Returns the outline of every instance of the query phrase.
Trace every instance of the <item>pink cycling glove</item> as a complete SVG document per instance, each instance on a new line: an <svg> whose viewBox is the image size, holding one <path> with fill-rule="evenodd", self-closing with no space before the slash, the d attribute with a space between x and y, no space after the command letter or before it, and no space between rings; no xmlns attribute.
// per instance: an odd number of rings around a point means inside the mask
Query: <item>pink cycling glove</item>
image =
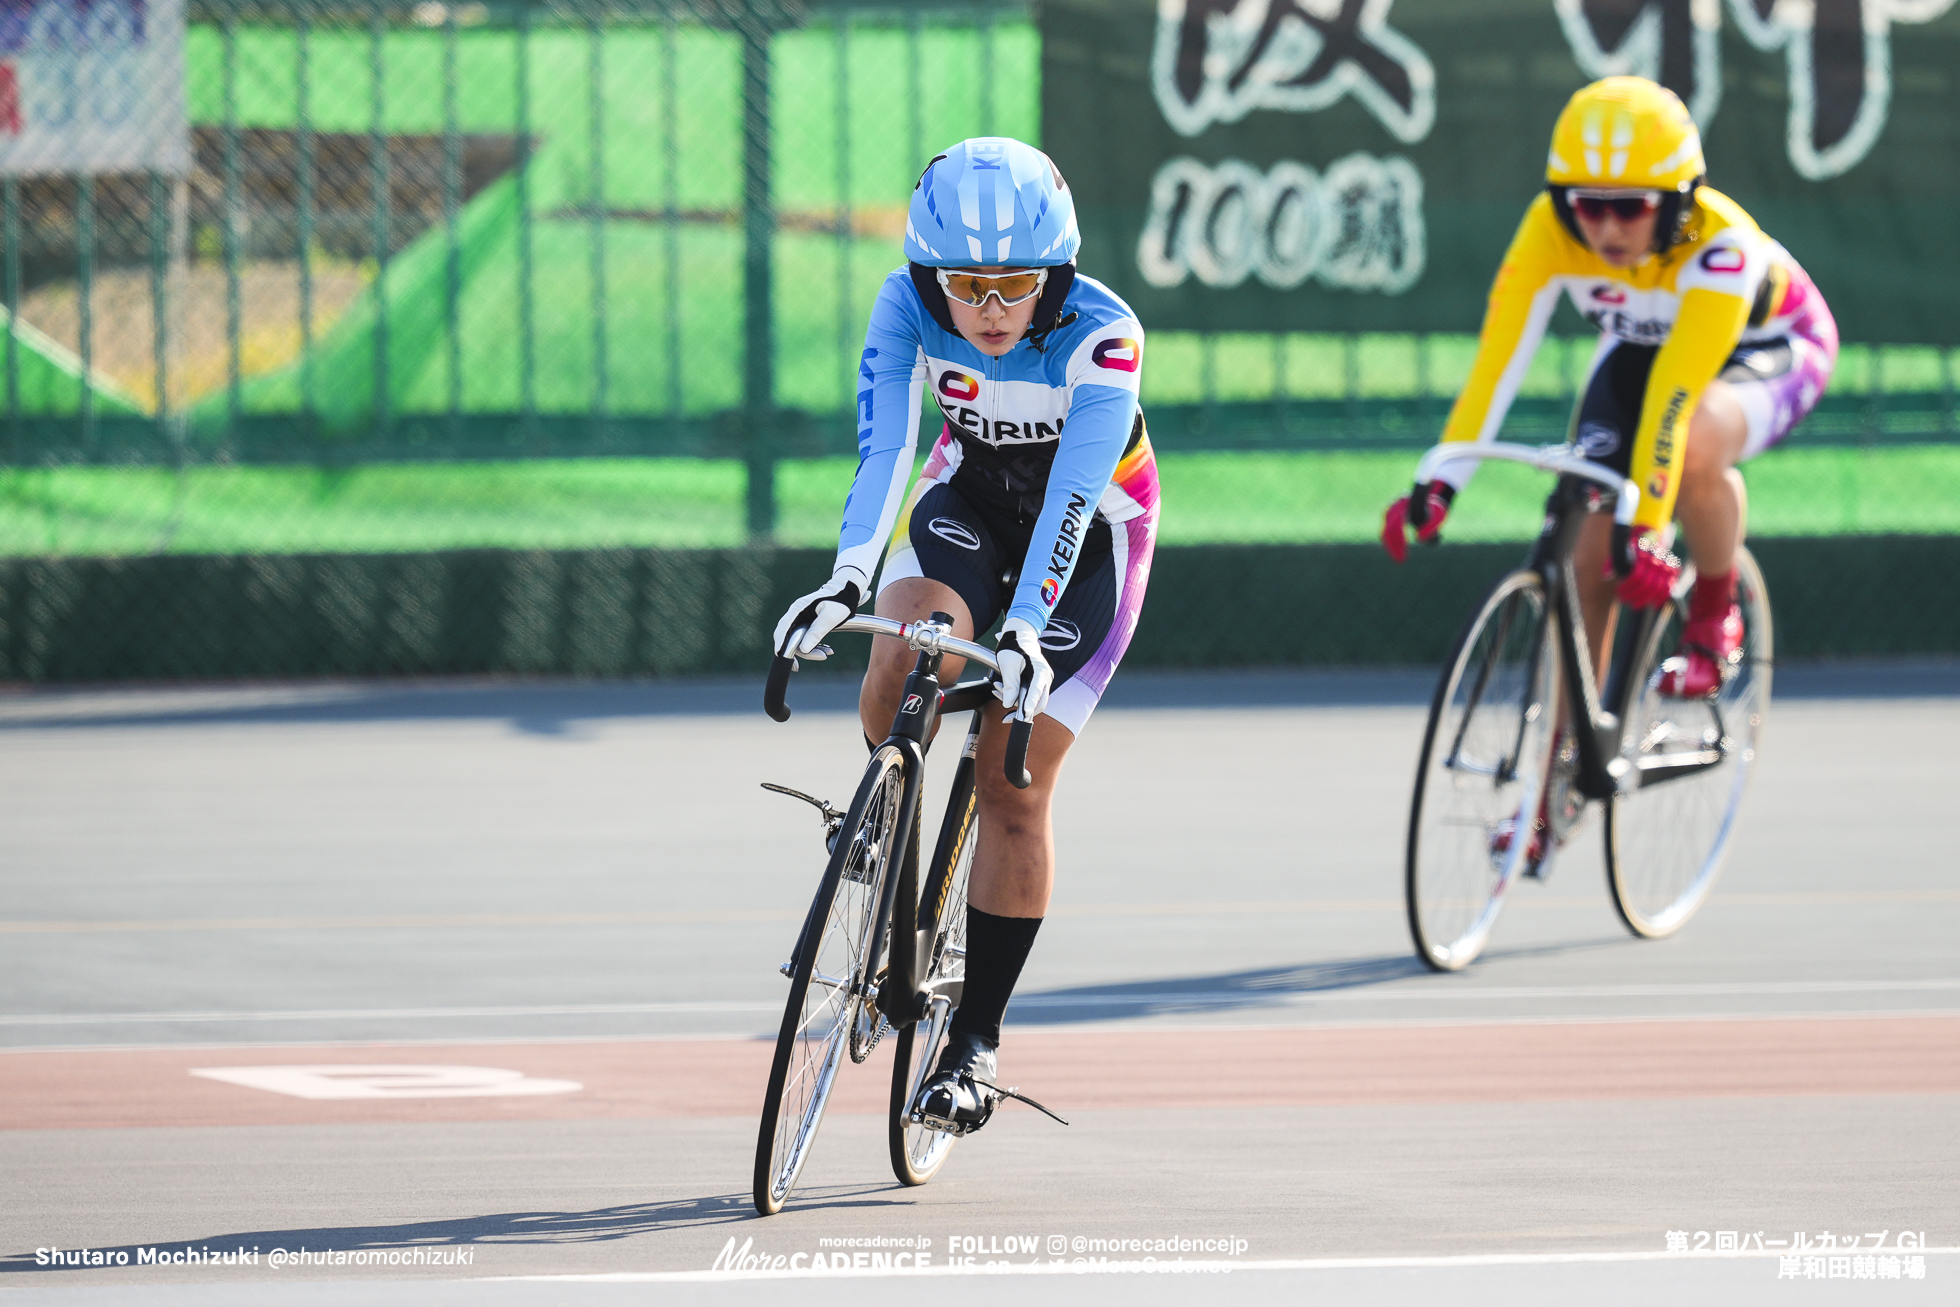
<svg viewBox="0 0 1960 1307"><path fill-rule="evenodd" d="M1410 495L1397 499L1386 510L1381 540L1385 549L1397 564L1404 562L1407 554L1407 531L1413 527L1417 541L1433 543L1438 537L1454 496L1454 488L1441 480L1413 486Z"/></svg>
<svg viewBox="0 0 1960 1307"><path fill-rule="evenodd" d="M1620 577L1617 593L1621 602L1636 609L1658 608L1667 603L1681 572L1681 561L1665 549L1657 533L1650 527L1637 527L1627 544L1627 555L1616 568L1609 562L1606 575Z"/></svg>

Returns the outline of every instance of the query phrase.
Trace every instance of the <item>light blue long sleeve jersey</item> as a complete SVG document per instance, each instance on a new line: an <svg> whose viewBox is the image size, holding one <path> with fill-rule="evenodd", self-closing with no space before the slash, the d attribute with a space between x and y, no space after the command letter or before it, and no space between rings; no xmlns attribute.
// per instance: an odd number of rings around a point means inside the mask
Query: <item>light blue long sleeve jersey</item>
<svg viewBox="0 0 1960 1307"><path fill-rule="evenodd" d="M859 371L858 414L860 462L845 510L837 561L871 576L905 499L919 434L921 393L928 385L957 442L948 451L954 486L975 499L1026 517L1040 507L1008 616L1023 618L1039 632L1069 581L1084 533L1097 511L1108 521L1125 521L1145 511L1111 480L1137 420L1144 332L1127 305L1099 282L1076 275L1053 330L1037 348L1025 338L1003 357L988 357L962 337L941 327L927 311L906 268L888 276L873 307Z"/></svg>

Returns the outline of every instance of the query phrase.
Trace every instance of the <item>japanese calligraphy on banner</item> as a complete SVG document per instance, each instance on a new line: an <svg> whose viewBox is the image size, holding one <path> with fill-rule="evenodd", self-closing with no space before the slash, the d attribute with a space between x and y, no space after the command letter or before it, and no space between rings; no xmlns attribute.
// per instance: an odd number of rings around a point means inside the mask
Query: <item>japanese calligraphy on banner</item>
<svg viewBox="0 0 1960 1307"><path fill-rule="evenodd" d="M1073 187L1084 232L1083 269L1112 283L1153 327L1217 330L1476 330L1496 263L1541 180L1552 123L1570 92L1599 76L1637 72L1675 88L1702 124L1712 184L1739 199L1818 279L1850 339L1955 343L1960 331L1944 289L1960 277L1951 216L1960 206L1960 13L1953 0L1042 0L1044 145Z"/></svg>
<svg viewBox="0 0 1960 1307"><path fill-rule="evenodd" d="M0 0L0 174L95 174L151 170L179 174L189 171L190 154L184 92L184 0Z"/></svg>

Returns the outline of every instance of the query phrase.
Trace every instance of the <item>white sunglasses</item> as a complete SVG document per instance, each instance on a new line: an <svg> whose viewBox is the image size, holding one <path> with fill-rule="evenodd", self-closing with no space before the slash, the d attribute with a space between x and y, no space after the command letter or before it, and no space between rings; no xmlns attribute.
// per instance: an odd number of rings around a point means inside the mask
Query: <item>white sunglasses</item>
<svg viewBox="0 0 1960 1307"><path fill-rule="evenodd" d="M983 306L989 296L997 297L1005 308L1022 303L1040 293L1047 279L1048 269L1018 270L995 274L943 269L937 269L937 280L949 298L976 308Z"/></svg>

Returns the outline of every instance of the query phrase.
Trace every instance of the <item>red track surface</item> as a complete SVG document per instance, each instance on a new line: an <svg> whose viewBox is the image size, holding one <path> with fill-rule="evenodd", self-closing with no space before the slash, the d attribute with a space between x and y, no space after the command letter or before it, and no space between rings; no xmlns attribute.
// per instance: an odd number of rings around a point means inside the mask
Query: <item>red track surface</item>
<svg viewBox="0 0 1960 1307"><path fill-rule="evenodd" d="M1003 1075L1063 1112L1136 1108L1462 1103L1757 1096L1960 1093L1960 1016L1918 1017L1596 1022L1201 1031L1014 1031L1005 1049ZM0 1129L26 1129L731 1116L758 1112L772 1044L744 1039L593 1043L170 1049L0 1053ZM535 1097L312 1101L195 1077L193 1068L372 1063L486 1066L582 1083L579 1092ZM889 1041L868 1066L843 1068L831 1111L866 1114L885 1111L890 1072Z"/></svg>

